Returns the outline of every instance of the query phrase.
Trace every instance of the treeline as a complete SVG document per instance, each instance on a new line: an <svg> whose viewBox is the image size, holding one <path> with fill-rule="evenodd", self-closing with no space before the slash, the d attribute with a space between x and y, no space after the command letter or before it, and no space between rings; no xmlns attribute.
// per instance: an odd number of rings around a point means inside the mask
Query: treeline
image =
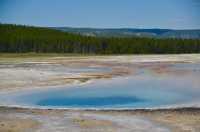
<svg viewBox="0 0 200 132"><path fill-rule="evenodd" d="M129 38L104 38L84 36L75 34L67 33L56 30L45 28L32 27L15 25L4 24L0 24L0 52L7 53L24 53L28 52L45 53L69 53L92 54L156 54L179 53L200 53L200 39L193 40L195 39L166 39L144 38L139 38L135 37Z"/></svg>

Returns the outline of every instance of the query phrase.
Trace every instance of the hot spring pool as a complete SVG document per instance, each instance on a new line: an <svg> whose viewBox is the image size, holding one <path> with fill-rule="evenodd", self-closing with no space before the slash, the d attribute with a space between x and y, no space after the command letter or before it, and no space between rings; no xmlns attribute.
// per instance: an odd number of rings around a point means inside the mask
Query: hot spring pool
<svg viewBox="0 0 200 132"><path fill-rule="evenodd" d="M196 78L196 75L190 74L180 77L173 75L168 75L162 76L151 74L147 74L142 72L128 77L119 77L114 79L106 80L98 80L88 84L82 85L77 85L47 89L25 90L18 92L0 93L0 105L7 106L33 107L40 108L49 108L82 109L132 109L172 107L184 106L188 106L193 105L200 102L200 88L199 83L194 83L194 78ZM188 66L182 65L176 67L184 68Z"/></svg>

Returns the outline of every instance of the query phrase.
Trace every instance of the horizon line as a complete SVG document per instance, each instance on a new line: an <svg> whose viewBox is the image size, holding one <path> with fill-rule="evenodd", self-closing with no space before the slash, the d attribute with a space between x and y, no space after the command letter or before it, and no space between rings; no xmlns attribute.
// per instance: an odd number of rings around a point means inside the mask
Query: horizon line
<svg viewBox="0 0 200 132"><path fill-rule="evenodd" d="M147 30L200 30L200 28L169 28L153 27L149 28L143 27L145 28L139 27L94 27L90 26L92 27L86 26L62 26L64 25L60 26L43 26L41 25L27 24L11 23L8 23L0 22L0 24L16 25L26 26L33 27L49 28L70 28L74 29L72 28L77 29L97 29L101 30L118 29L132 29Z"/></svg>

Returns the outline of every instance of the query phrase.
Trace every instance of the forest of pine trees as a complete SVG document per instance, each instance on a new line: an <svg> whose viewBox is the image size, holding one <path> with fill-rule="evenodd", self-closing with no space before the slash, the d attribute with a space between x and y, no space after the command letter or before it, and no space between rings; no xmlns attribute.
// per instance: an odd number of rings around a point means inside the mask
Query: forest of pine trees
<svg viewBox="0 0 200 132"><path fill-rule="evenodd" d="M67 33L51 29L25 26L14 25L4 24L0 24L0 53L25 53L29 52L42 53L68 53L91 54L159 54L182 53L200 53L200 40L198 39L194 40L190 39L167 39L145 38L130 37L128 38L111 38L105 37L107 38L94 37L84 36L76 34Z"/></svg>

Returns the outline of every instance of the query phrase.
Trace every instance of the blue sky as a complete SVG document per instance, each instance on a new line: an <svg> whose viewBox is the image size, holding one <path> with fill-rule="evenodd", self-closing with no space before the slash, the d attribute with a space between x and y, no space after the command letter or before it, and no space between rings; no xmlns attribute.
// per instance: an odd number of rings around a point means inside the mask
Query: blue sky
<svg viewBox="0 0 200 132"><path fill-rule="evenodd" d="M183 29L200 29L200 0L0 0L0 23L10 23L31 25L40 26L57 26L80 27L85 27L108 28L160 28Z"/></svg>

